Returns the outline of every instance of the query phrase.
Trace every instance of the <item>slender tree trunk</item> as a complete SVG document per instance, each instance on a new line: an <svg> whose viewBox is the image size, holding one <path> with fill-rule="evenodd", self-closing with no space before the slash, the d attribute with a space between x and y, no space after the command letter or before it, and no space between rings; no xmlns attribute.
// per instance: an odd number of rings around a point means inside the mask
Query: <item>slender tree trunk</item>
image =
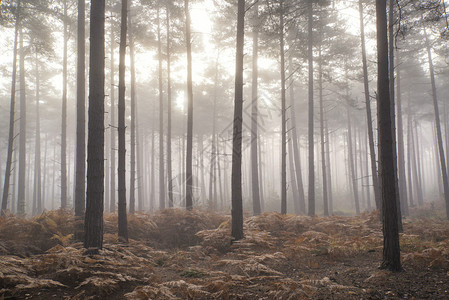
<svg viewBox="0 0 449 300"><path fill-rule="evenodd" d="M35 147L35 158L34 177L33 210L33 216L42 212L42 198L41 163L41 154L40 117L39 105L40 97L39 98L40 91L39 68L39 63L36 52L36 72L35 76L36 84L36 124Z"/></svg>
<svg viewBox="0 0 449 300"><path fill-rule="evenodd" d="M159 64L158 71L159 97L159 194L159 209L165 209L165 189L164 166L164 140L163 135L164 131L163 124L163 114L164 110L163 105L163 94L162 61L162 48L160 18L160 12L158 7L157 12L157 28L158 50L158 60Z"/></svg>
<svg viewBox="0 0 449 300"><path fill-rule="evenodd" d="M90 22L91 26L90 33L89 102L88 119L88 138L87 153L88 157L87 172L87 188L85 226L84 247L94 253L101 249L103 244L103 213L104 179L104 72L104 59L105 55L104 44L105 0L98 0L91 2Z"/></svg>
<svg viewBox="0 0 449 300"><path fill-rule="evenodd" d="M323 80L322 63L321 48L320 44L319 51L319 94L320 116L320 129L321 143L322 175L323 197L323 205L324 215L327 216L329 215L329 204L328 200L327 181L326 163L325 146L325 135L324 130L325 132L324 122L325 116L324 116L323 93Z"/></svg>
<svg viewBox="0 0 449 300"><path fill-rule="evenodd" d="M136 180L137 186L137 193L138 207L138 211L143 211L144 207L144 201L143 201L145 194L145 187L142 181L144 177L142 170L145 166L144 162L142 158L142 149L144 141L143 137L139 133L140 126L139 125L139 115L138 102L136 98L135 105L135 120L136 144L135 143L136 149L136 164L137 162L136 168L137 176Z"/></svg>
<svg viewBox="0 0 449 300"><path fill-rule="evenodd" d="M76 146L75 197L74 202L75 216L78 221L76 226L74 235L76 240L82 240L83 230L83 220L85 212L86 182L86 159L85 120L85 69L85 0L78 0L77 41L77 74L76 111L77 116L76 127Z"/></svg>
<svg viewBox="0 0 449 300"><path fill-rule="evenodd" d="M389 44L389 74L390 78L389 82L390 98L390 103L391 107L390 111L391 115L392 135L393 139L393 146L395 150L393 154L394 164L394 170L396 198L397 203L398 215L398 227L400 232L404 231L403 230L402 223L401 202L400 198L402 197L400 193L398 178L397 151L396 129L395 112L395 88L394 71L395 67L394 58L394 20L394 0L388 0L389 4L389 11L388 32L389 36L388 40Z"/></svg>
<svg viewBox="0 0 449 300"><path fill-rule="evenodd" d="M151 143L151 168L150 181L151 179L150 186L150 211L152 212L154 211L155 201L155 166L156 168L155 161L155 149L154 144L155 140L154 119L154 113L155 109L153 104L153 116L152 120L153 120L152 124Z"/></svg>
<svg viewBox="0 0 449 300"><path fill-rule="evenodd" d="M172 127L172 110L171 81L171 73L170 36L170 16L169 3L167 0L166 9L166 20L167 42L167 103L167 157L167 166L168 188L168 198L169 196L168 205L169 207L173 207L173 186L172 163L171 135Z"/></svg>
<svg viewBox="0 0 449 300"><path fill-rule="evenodd" d="M128 12L127 19L128 25L127 32L129 43L130 60L131 90L131 103L130 108L131 112L130 145L131 152L130 157L130 191L129 208L129 212L133 214L135 212L136 172L136 93L135 88L136 82L135 73L134 42L131 19L131 16ZM131 4L132 0L128 0L128 11L130 11Z"/></svg>
<svg viewBox="0 0 449 300"><path fill-rule="evenodd" d="M415 141L417 142L414 142L415 148L415 152L414 158L416 162L416 177L418 196L418 205L420 206L424 205L423 188L424 187L422 183L423 172L421 167L422 165L421 163L420 146L418 130L418 125L415 119L414 133Z"/></svg>
<svg viewBox="0 0 449 300"><path fill-rule="evenodd" d="M401 269L398 220L398 214L395 186L394 157L395 150L392 132L391 109L389 89L388 56L387 22L386 13L386 0L376 0L377 38L378 74L378 121L380 152L380 158L382 197L382 213L384 242L383 255L383 260L381 268L393 271L400 271Z"/></svg>
<svg viewBox="0 0 449 300"><path fill-rule="evenodd" d="M127 216L126 203L126 141L125 134L126 130L125 115L126 106L125 101L125 76L126 68L125 63L127 35L127 28L128 6L127 0L122 0L121 13L121 26L120 35L119 58L119 71L118 116L118 236L120 241L124 242L128 242Z"/></svg>
<svg viewBox="0 0 449 300"><path fill-rule="evenodd" d="M25 213L25 180L26 158L26 96L25 73L25 69L24 65L25 57L25 50L23 44L23 32L20 28L20 75L19 73L20 81L20 117L19 148L18 186L17 203L17 214L23 216Z"/></svg>
<svg viewBox="0 0 449 300"><path fill-rule="evenodd" d="M291 132L292 132L293 148L293 154L295 165L294 164L295 169L296 179L296 185L298 189L298 197L297 201L299 202L299 213L304 214L306 213L305 202L304 188L303 183L301 163L300 156L300 147L298 141L297 129L296 124L295 99L294 86L293 76L293 72L291 68L290 71L290 88L290 117L292 125ZM289 64L290 68L294 65L292 59L290 55Z"/></svg>
<svg viewBox="0 0 449 300"><path fill-rule="evenodd" d="M398 155L397 159L398 165L398 176L399 184L402 215L407 216L409 215L408 206L407 192L406 175L405 169L404 148L404 141L402 109L401 81L400 65L399 64L396 70L397 76L396 83L397 89L396 94L397 92L397 139L398 137L397 143Z"/></svg>
<svg viewBox="0 0 449 300"><path fill-rule="evenodd" d="M284 23L283 0L280 0L280 54L281 82L281 114L282 112L281 121L281 161L281 214L287 214L287 193L286 170L286 148L287 144L286 139L286 99L285 76L285 61L284 38Z"/></svg>
<svg viewBox="0 0 449 300"><path fill-rule="evenodd" d="M43 170L43 174L42 193L42 211L45 210L46 206L45 205L45 200L47 196L46 190L47 188L47 178L48 174L47 169L47 157L48 149L47 145L48 141L47 134L45 134L44 153Z"/></svg>
<svg viewBox="0 0 449 300"><path fill-rule="evenodd" d="M356 156L353 152L352 128L350 118L349 107L347 111L348 134L348 156L351 181L352 181L352 187L353 191L354 199L356 214L360 214L360 210L359 197L358 188L357 177L355 172L354 159Z"/></svg>
<svg viewBox="0 0 449 300"><path fill-rule="evenodd" d="M67 65L68 31L67 1L68 0L64 0L63 5L63 71L62 100L61 135L61 208L66 210L67 206L67 141Z"/></svg>
<svg viewBox="0 0 449 300"><path fill-rule="evenodd" d="M371 174L373 186L375 201L377 209L381 210L381 195L379 183L377 170L375 149L373 129L373 125L371 109L371 103L369 91L368 69L367 64L364 28L363 9L362 0L359 0L360 27L361 35L362 61L363 67L364 89L366 110L369 145L370 156Z"/></svg>
<svg viewBox="0 0 449 300"><path fill-rule="evenodd" d="M444 152L442 136L441 128L439 111L437 95L434 67L433 65L431 49L427 33L424 26L424 32L426 40L426 45L428 57L429 70L431 81L433 102L435 118L435 122L437 134L438 146L440 161L442 176L444 192L444 196L446 207L446 215L449 220L449 185Z"/></svg>
<svg viewBox="0 0 449 300"><path fill-rule="evenodd" d="M189 0L185 0L186 29L187 62L187 90L188 100L187 111L187 138L186 161L186 208L190 211L193 207L193 196L192 163L193 141L193 101L192 78L192 65L191 36L190 23Z"/></svg>
<svg viewBox="0 0 449 300"><path fill-rule="evenodd" d="M296 177L294 167L293 150L291 132L290 130L288 134L289 139L288 144L289 148L288 149L289 164L290 174L290 180L292 191L292 201L294 205L295 213L297 216L300 212L299 201L298 202L299 197L298 190L296 182Z"/></svg>
<svg viewBox="0 0 449 300"><path fill-rule="evenodd" d="M407 122L407 167L408 175L407 173L408 183L408 189L409 193L408 196L409 202L412 207L414 206L414 198L413 187L412 166L413 168L412 161L412 156L414 147L412 141L412 127L411 108L410 97L408 97Z"/></svg>
<svg viewBox="0 0 449 300"><path fill-rule="evenodd" d="M243 112L243 59L244 37L245 0L238 0L237 28L236 51L235 91L234 109L233 132L232 170L231 179L232 177L232 231L231 235L234 240L239 240L243 238L243 218L242 195L242 174L241 170L242 166L242 134Z"/></svg>
<svg viewBox="0 0 449 300"><path fill-rule="evenodd" d="M8 206L8 201L10 182L13 151L14 139L15 110L16 81L17 69L17 43L19 28L20 19L17 13L16 18L14 33L13 59L12 72L11 94L10 97L10 114L9 125L8 144L7 157L5 171L5 175L3 189L2 199L1 216L3 216ZM10 208L11 206L11 213L13 210L13 203L14 199L12 198ZM18 14L20 11L20 0L17 5ZM15 184L12 188L15 189Z"/></svg>
<svg viewBox="0 0 449 300"><path fill-rule="evenodd" d="M259 38L258 27L259 26L258 13L259 6L257 2L253 7L254 13L253 17L254 19L254 23L252 28L253 32L253 42L252 65L252 95L251 118L251 163L252 185L253 215L259 215L261 211L259 187L258 156L258 113L258 42Z"/></svg>
<svg viewBox="0 0 449 300"><path fill-rule="evenodd" d="M326 163L327 169L327 180L328 194L329 210L329 214L332 215L333 213L333 203L332 182L331 164L330 155L330 147L329 130L328 121L326 118L325 123L325 128L326 142L327 140L326 147L326 155L327 165Z"/></svg>
<svg viewBox="0 0 449 300"><path fill-rule="evenodd" d="M308 68L309 75L308 88L308 137L309 173L308 200L309 204L308 209L308 216L315 216L315 181L314 158L314 124L313 89L313 21L313 2L308 0Z"/></svg>
<svg viewBox="0 0 449 300"><path fill-rule="evenodd" d="M115 91L116 87L115 82L115 69L114 56L115 40L114 29L112 23L112 16L111 19L111 25L110 38L111 42L110 53L110 93L111 109L110 113L111 123L111 134L110 139L111 141L110 146L111 144L110 171L111 172L110 179L111 181L110 186L111 190L110 197L110 203L109 207L111 212L115 212L116 200L116 142L116 130L117 126L116 122ZM83 1L85 0L78 0Z"/></svg>

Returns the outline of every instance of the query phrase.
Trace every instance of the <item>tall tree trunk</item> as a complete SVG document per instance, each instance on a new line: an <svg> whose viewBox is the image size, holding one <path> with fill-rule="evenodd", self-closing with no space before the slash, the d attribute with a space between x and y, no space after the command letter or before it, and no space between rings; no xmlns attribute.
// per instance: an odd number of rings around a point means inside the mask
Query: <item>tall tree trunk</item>
<svg viewBox="0 0 449 300"><path fill-rule="evenodd" d="M357 179L354 162L354 158L357 156L353 153L354 146L353 148L352 130L351 126L352 127L350 119L349 107L348 106L347 112L348 134L348 156L350 172L350 177L351 177L353 193L356 213L357 215L360 214L360 206L359 199L358 186Z"/></svg>
<svg viewBox="0 0 449 300"><path fill-rule="evenodd" d="M388 37L389 47L389 74L390 78L389 82L390 98L390 103L391 107L390 111L391 115L391 120L392 130L393 146L395 150L393 154L394 164L394 172L396 197L398 213L398 227L400 232L404 231L403 230L402 223L401 202L400 198L401 198L398 179L397 152L396 130L395 111L395 90L394 71L395 67L394 58L394 20L394 0L389 0L389 12L388 31L389 39Z"/></svg>
<svg viewBox="0 0 449 300"><path fill-rule="evenodd" d="M243 217L242 194L242 134L243 112L243 59L244 37L245 0L238 0L237 28L236 51L235 89L234 108L233 131L232 171L231 177L232 179L231 185L232 191L232 230L231 235L234 240L239 240L243 238Z"/></svg>
<svg viewBox="0 0 449 300"><path fill-rule="evenodd" d="M85 0L78 0L77 40L77 74L76 111L77 116L76 125L76 155L75 196L74 203L75 215L78 221L75 230L75 240L82 240L83 228L82 220L85 212L86 180L86 160L85 121Z"/></svg>
<svg viewBox="0 0 449 300"><path fill-rule="evenodd" d="M259 6L257 1L253 8L254 12L254 23L252 28L253 32L253 42L252 65L252 87L251 120L251 163L252 185L253 214L254 215L259 215L261 211L259 187L258 156L258 124L258 42L259 38L258 27L259 26L258 13Z"/></svg>
<svg viewBox="0 0 449 300"><path fill-rule="evenodd" d="M119 77L118 110L118 236L120 241L124 242L128 242L127 214L126 203L126 139L125 134L126 130L125 115L126 106L125 101L125 74L126 70L125 59L126 54L128 5L127 0L122 0L121 13L120 45L119 48Z"/></svg>
<svg viewBox="0 0 449 300"><path fill-rule="evenodd" d="M332 215L333 213L333 203L332 182L331 164L330 155L330 147L329 130L328 121L326 118L325 123L325 128L326 142L327 140L326 147L326 155L327 165L326 163L327 169L327 174L328 194L329 210L329 214Z"/></svg>
<svg viewBox="0 0 449 300"><path fill-rule="evenodd" d="M26 96L25 73L25 69L24 65L25 57L25 50L23 46L23 32L20 28L20 75L19 73L20 81L20 117L19 148L19 159L18 182L17 205L17 215L25 215L25 180L26 158Z"/></svg>
<svg viewBox="0 0 449 300"><path fill-rule="evenodd" d="M449 220L449 185L444 152L442 136L441 128L439 111L436 86L434 67L433 65L431 49L427 33L424 26L424 32L426 41L426 45L428 57L429 70L431 81L433 102L435 118L435 122L437 134L438 146L440 161L442 176L444 193L444 197L446 206L446 215Z"/></svg>
<svg viewBox="0 0 449 300"><path fill-rule="evenodd" d="M422 183L423 172L421 166L420 144L419 140L418 127L417 121L415 119L414 134L415 139L414 143L415 147L414 153L414 159L416 163L415 167L416 171L417 193L418 191L418 205L420 206L424 205L423 188L424 187Z"/></svg>
<svg viewBox="0 0 449 300"><path fill-rule="evenodd" d="M42 195L41 166L41 162L40 125L40 115L39 106L40 96L39 98L40 91L39 68L39 63L36 52L36 72L35 76L36 84L36 124L35 147L35 156L34 177L33 200L33 216L42 212Z"/></svg>
<svg viewBox="0 0 449 300"><path fill-rule="evenodd" d="M67 206L67 189L68 191L67 182L67 117L67 65L68 31L67 0L63 0L63 72L62 99L61 136L61 208L66 210Z"/></svg>
<svg viewBox="0 0 449 300"><path fill-rule="evenodd" d="M308 133L308 142L309 168L308 205L308 216L315 216L315 181L314 158L314 126L313 87L313 1L308 1L308 74Z"/></svg>
<svg viewBox="0 0 449 300"><path fill-rule="evenodd" d="M321 44L319 50L319 94L320 116L320 129L321 143L322 175L323 201L323 205L324 215L327 216L329 215L328 191L327 190L327 174L325 148L325 138L324 129L325 131L324 122L325 116L324 116L323 93L323 78L322 65Z"/></svg>
<svg viewBox="0 0 449 300"><path fill-rule="evenodd" d="M398 165L398 175L400 194L401 205L402 215L407 216L409 215L408 207L407 190L405 166L404 151L404 140L402 110L401 80L400 66L399 64L396 70L397 76L396 82L397 90L396 89L397 97L397 143L398 155L397 159Z"/></svg>
<svg viewBox="0 0 449 300"><path fill-rule="evenodd" d="M288 154L289 162L290 176L290 180L292 191L292 201L294 205L295 214L299 214L300 213L299 200L298 202L299 197L297 185L296 181L296 177L294 167L293 150L291 132L290 130L288 133L289 142L288 140Z"/></svg>
<svg viewBox="0 0 449 300"><path fill-rule="evenodd" d="M286 148L287 144L286 139L286 99L285 76L285 61L284 38L284 11L283 0L281 0L280 3L280 48L281 88L281 123L282 121L281 128L281 214L287 214L287 193L286 170Z"/></svg>
<svg viewBox="0 0 449 300"><path fill-rule="evenodd" d="M305 201L304 188L303 183L301 163L300 156L300 147L298 141L296 122L295 101L294 84L292 67L293 65L292 56L289 57L290 75L289 73L290 81L289 87L290 91L290 117L292 125L291 132L292 132L293 148L293 154L295 165L294 164L295 169L296 179L296 185L298 189L298 197L297 201L299 202L299 213L306 214Z"/></svg>
<svg viewBox="0 0 449 300"><path fill-rule="evenodd" d="M115 91L116 87L115 82L115 66L114 57L115 39L114 30L111 16L111 25L110 38L111 42L110 49L110 93L111 109L110 113L111 127L110 143L111 147L110 168L110 182L111 180L110 186L111 190L110 195L110 203L109 207L111 212L115 212L116 198L116 140L116 129L117 127L116 122ZM85 0L78 0L83 1Z"/></svg>
<svg viewBox="0 0 449 300"><path fill-rule="evenodd" d="M186 31L187 64L187 93L188 97L187 114L187 138L186 161L186 208L190 211L193 207L193 190L192 165L193 143L193 105L192 72L191 33L190 24L189 0L185 0Z"/></svg>
<svg viewBox="0 0 449 300"><path fill-rule="evenodd" d="M144 207L145 187L142 181L144 178L143 172L145 165L142 156L142 149L144 141L143 137L139 133L140 126L139 125L139 115L138 102L136 98L135 105L135 123L136 123L135 127L136 141L135 145L136 149L136 168L137 176L136 181L137 185L137 189L138 211L143 211Z"/></svg>
<svg viewBox="0 0 449 300"><path fill-rule="evenodd" d="M131 115L131 122L130 147L131 151L130 158L131 169L130 172L130 191L129 208L129 212L133 214L135 211L136 173L136 106L136 94L135 87L136 81L135 74L134 41L133 33L132 31L131 16L129 13L127 16L128 27L127 32L129 43L130 60L131 90L131 101L130 105ZM128 0L128 11L130 11L131 4L132 0Z"/></svg>
<svg viewBox="0 0 449 300"><path fill-rule="evenodd" d="M16 18L14 33L13 59L12 72L11 94L10 97L10 113L9 126L7 158L6 162L4 184L3 189L2 200L2 204L0 213L2 217L3 216L8 206L8 201L10 182L13 151L14 139L15 110L16 81L17 69L17 43L19 28L20 19L19 18L20 0L17 5L18 12ZM11 213L13 210L13 203L14 199L12 199L10 207L11 207Z"/></svg>
<svg viewBox="0 0 449 300"><path fill-rule="evenodd" d="M165 189L164 166L164 141L163 134L164 130L163 125L163 98L162 65L162 47L161 34L159 8L157 10L157 28L158 50L158 61L159 65L158 70L159 97L159 194L159 209L165 209Z"/></svg>
<svg viewBox="0 0 449 300"><path fill-rule="evenodd" d="M45 210L46 206L45 205L45 200L47 196L46 190L47 188L47 178L48 174L47 169L47 157L48 149L47 145L48 141L47 132L45 135L44 151L43 172L42 192L42 200L43 198L42 205L42 210Z"/></svg>
<svg viewBox="0 0 449 300"><path fill-rule="evenodd" d="M90 37L89 98L88 121L88 138L87 153L88 157L87 172L87 188L85 226L84 247L94 253L101 249L103 244L103 213L104 179L104 72L105 58L104 38L105 0L98 0L91 2L90 25Z"/></svg>
<svg viewBox="0 0 449 300"><path fill-rule="evenodd" d="M359 0L360 27L361 35L362 62L363 66L364 89L367 121L368 135L370 156L371 174L373 185L374 194L376 206L377 209L381 210L381 195L379 183L377 170L375 149L373 129L373 125L371 109L371 103L369 91L368 69L367 64L366 51L366 47L364 29L363 9L362 0Z"/></svg>
<svg viewBox="0 0 449 300"><path fill-rule="evenodd" d="M413 185L412 180L413 182L412 171L413 167L412 162L412 156L414 147L412 141L412 125L410 95L408 100L407 115L407 167L408 189L409 193L408 196L409 202L412 207L414 206L414 200Z"/></svg>
<svg viewBox="0 0 449 300"><path fill-rule="evenodd" d="M393 271L400 271L401 269L398 220L398 215L395 186L394 157L395 148L392 133L391 107L389 89L387 24L386 11L386 0L376 0L377 49L378 65L378 82L377 86L378 94L378 122L380 153L380 159L382 198L382 214L384 242L383 253L383 260L381 268Z"/></svg>
<svg viewBox="0 0 449 300"><path fill-rule="evenodd" d="M168 188L168 198L169 196L168 205L169 207L173 207L173 186L172 163L171 135L172 127L172 110L171 81L171 71L170 36L170 16L169 3L167 0L166 7L166 20L167 42L167 96L167 150L167 166Z"/></svg>

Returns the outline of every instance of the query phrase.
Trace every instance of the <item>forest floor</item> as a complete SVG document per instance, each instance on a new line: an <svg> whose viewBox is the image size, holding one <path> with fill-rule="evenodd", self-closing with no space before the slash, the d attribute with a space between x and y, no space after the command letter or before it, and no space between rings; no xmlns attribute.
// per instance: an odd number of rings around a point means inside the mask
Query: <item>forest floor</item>
<svg viewBox="0 0 449 300"><path fill-rule="evenodd" d="M117 243L117 214L105 215L104 246L99 255L84 255L82 243L73 241L71 233L76 223L70 211L50 211L32 219L23 219L11 215L0 219L0 299L400 299L449 299L449 222L441 218L430 217L433 213L430 207L423 209L415 209L412 217L403 220L404 232L400 234L403 272L393 273L379 269L382 257L382 236L379 216L375 212L354 217L309 217L268 213L255 217L246 217L244 222L245 238L231 245L230 232L230 217L199 210L189 211L174 209L161 211L152 216L144 214L131 215L128 220L130 239L128 244Z"/></svg>

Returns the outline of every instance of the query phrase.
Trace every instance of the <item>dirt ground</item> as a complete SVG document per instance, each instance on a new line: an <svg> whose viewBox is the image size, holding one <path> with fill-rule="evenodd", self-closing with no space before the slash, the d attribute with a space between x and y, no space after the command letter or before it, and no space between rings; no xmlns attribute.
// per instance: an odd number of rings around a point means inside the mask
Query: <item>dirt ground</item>
<svg viewBox="0 0 449 300"><path fill-rule="evenodd" d="M231 245L229 217L198 210L191 212L173 209L160 212L153 216L138 214L129 218L130 243L119 244L115 232L117 215L106 215L104 245L99 255L85 256L82 243L73 241L71 233L76 222L70 212L52 211L30 220L10 216L0 219L0 299L427 299L449 299L449 222L442 219L426 217L421 209L419 215L404 220L404 231L401 235L403 272L393 273L378 269L382 259L382 234L378 215L374 213L353 217L336 216L315 218L271 213L245 218L245 239Z"/></svg>

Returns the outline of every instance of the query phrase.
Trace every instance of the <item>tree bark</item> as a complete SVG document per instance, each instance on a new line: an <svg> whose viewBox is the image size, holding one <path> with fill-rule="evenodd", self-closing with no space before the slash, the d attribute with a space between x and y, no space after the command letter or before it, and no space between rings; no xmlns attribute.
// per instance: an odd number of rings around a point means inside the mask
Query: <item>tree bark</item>
<svg viewBox="0 0 449 300"><path fill-rule="evenodd" d="M35 147L35 156L34 177L33 200L33 216L42 212L42 198L41 163L41 155L40 118L39 102L40 100L40 91L39 68L39 63L38 58L36 52L36 72L35 76L36 86L36 124Z"/></svg>
<svg viewBox="0 0 449 300"><path fill-rule="evenodd" d="M63 70L62 101L61 134L61 209L67 209L67 189L68 191L67 182L67 117L67 68L68 34L68 25L67 4L67 0L63 0Z"/></svg>
<svg viewBox="0 0 449 300"><path fill-rule="evenodd" d="M116 123L116 116L115 87L116 89L115 80L115 67L114 58L115 38L113 26L111 20L111 25L110 38L111 42L110 49L110 93L111 109L110 114L111 126L110 143L111 147L110 168L110 182L111 180L110 186L111 190L110 195L110 203L109 207L111 212L115 212L116 198L116 140L116 134L115 136L117 126ZM85 0L78 0L83 1Z"/></svg>
<svg viewBox="0 0 449 300"><path fill-rule="evenodd" d="M171 69L170 30L170 18L169 3L167 0L166 7L166 20L167 42L167 103L167 158L167 166L168 188L168 206L173 207L173 186L172 163L172 153L171 142L172 120L172 110L171 81Z"/></svg>
<svg viewBox="0 0 449 300"><path fill-rule="evenodd" d="M15 110L16 81L17 69L17 43L19 28L20 20L18 15L20 7L20 0L17 5L18 12L16 18L14 32L13 60L12 71L11 95L10 96L10 111L9 126L7 158L6 162L4 182L2 198L2 204L0 213L3 217L8 206L8 202L10 182L13 151L14 139ZM11 212L13 211L13 207L12 202L14 201L12 198L11 205Z"/></svg>
<svg viewBox="0 0 449 300"><path fill-rule="evenodd" d="M77 75L76 112L77 116L76 127L76 155L75 188L75 193L74 206L76 219L78 220L75 230L74 236L76 240L82 240L83 228L83 224L82 224L85 211L86 181L86 152L85 129L85 47L85 0L78 0L77 41Z"/></svg>
<svg viewBox="0 0 449 300"><path fill-rule="evenodd" d="M127 17L128 27L127 32L129 43L130 60L131 90L131 96L130 111L131 109L130 144L131 153L130 156L130 188L129 211L131 214L135 213L136 174L136 100L136 96L135 85L136 85L134 49L134 40L133 36L131 18L131 16L128 12ZM131 4L132 0L128 0L128 11L130 11Z"/></svg>
<svg viewBox="0 0 449 300"><path fill-rule="evenodd" d="M442 136L441 128L437 94L434 67L433 65L431 49L427 33L424 26L424 32L425 36L427 53L428 57L429 70L431 82L433 103L434 109L436 130L437 132L438 147L442 176L444 193L444 197L446 206L446 216L449 220L449 185L444 152Z"/></svg>
<svg viewBox="0 0 449 300"><path fill-rule="evenodd" d="M88 138L87 153L88 157L87 172L87 189L86 206L84 247L94 253L101 249L103 244L103 213L104 179L104 72L105 58L104 41L105 0L91 1L90 25L91 23L90 36L89 99L88 122Z"/></svg>
<svg viewBox="0 0 449 300"><path fill-rule="evenodd" d="M348 153L349 167L351 175L352 186L356 213L357 215L360 214L360 208L359 197L358 188L357 177L355 173L354 159L356 156L353 152L353 145L352 132L349 109L348 107L347 112L348 134Z"/></svg>
<svg viewBox="0 0 449 300"><path fill-rule="evenodd" d="M19 148L18 184L17 203L17 214L21 216L25 215L25 180L26 158L26 102L25 68L24 66L25 56L25 50L23 46L23 32L20 27L20 71L19 75L20 85L20 117Z"/></svg>
<svg viewBox="0 0 449 300"><path fill-rule="evenodd" d="M364 89L367 120L370 158L371 173L373 185L374 195L377 210L381 210L381 195L378 177L376 158L374 140L372 115L371 110L371 103L369 91L369 86L368 73L366 53L366 47L364 29L363 9L362 0L359 0L360 27L361 35L362 62L363 66Z"/></svg>
<svg viewBox="0 0 449 300"><path fill-rule="evenodd" d="M259 37L258 27L259 25L258 15L259 6L257 1L253 8L254 12L254 23L252 28L253 32L253 41L252 64L252 87L251 126L251 163L252 185L253 214L258 216L261 212L259 184L258 159L258 88L258 43Z"/></svg>
<svg viewBox="0 0 449 300"><path fill-rule="evenodd" d="M314 121L313 92L314 94L313 87L313 1L309 0L308 3L308 74L308 119L308 144L309 165L308 200L308 216L315 216L315 181L314 158Z"/></svg>
<svg viewBox="0 0 449 300"><path fill-rule="evenodd" d="M127 28L128 6L127 0L122 0L121 13L120 46L119 44L119 77L118 110L118 188L118 236L120 241L124 242L128 242L127 214L126 204L126 139L125 134L126 130L125 115L126 106L125 99L125 92L126 88L125 83L125 77L126 67L125 63L127 35Z"/></svg>
<svg viewBox="0 0 449 300"><path fill-rule="evenodd" d="M287 214L287 193L286 170L286 148L287 144L286 139L286 99L285 76L285 61L284 38L284 11L283 0L281 0L280 3L280 54L281 88L281 123L281 164L281 214Z"/></svg>
<svg viewBox="0 0 449 300"><path fill-rule="evenodd" d="M389 93L388 43L387 34L386 0L376 0L377 49L378 63L378 82L377 86L378 92L378 121L380 152L380 158L382 197L382 217L384 239L383 258L381 268L393 271L398 271L402 270L400 256L399 235L396 194L395 187L394 156L395 149L392 134L390 94Z"/></svg>
<svg viewBox="0 0 449 300"><path fill-rule="evenodd" d="M233 135L232 168L231 182L232 194L232 230L231 235L234 240L239 240L243 238L243 218L242 195L242 134L243 112L243 59L244 37L245 0L238 0L237 28L236 51L235 91L234 106Z"/></svg>
<svg viewBox="0 0 449 300"><path fill-rule="evenodd" d="M162 47L161 34L159 8L157 10L157 28L158 50L158 61L159 65L158 70L159 97L159 209L165 209L165 188L164 165L164 141L163 134L164 130L163 125L163 98L162 65Z"/></svg>
<svg viewBox="0 0 449 300"><path fill-rule="evenodd" d="M404 151L404 141L402 109L401 81L400 65L399 64L396 70L397 76L396 82L397 90L396 89L397 97L397 139L397 143L398 155L397 159L398 165L398 176L399 184L402 215L407 216L409 215L408 207L407 190L405 166Z"/></svg>
<svg viewBox="0 0 449 300"><path fill-rule="evenodd" d="M193 190L192 165L193 143L193 104L192 71L191 31L190 27L190 23L189 0L185 0L186 31L187 64L187 94L188 98L187 113L187 131L186 166L186 201L185 205L187 210L191 210L193 207Z"/></svg>

